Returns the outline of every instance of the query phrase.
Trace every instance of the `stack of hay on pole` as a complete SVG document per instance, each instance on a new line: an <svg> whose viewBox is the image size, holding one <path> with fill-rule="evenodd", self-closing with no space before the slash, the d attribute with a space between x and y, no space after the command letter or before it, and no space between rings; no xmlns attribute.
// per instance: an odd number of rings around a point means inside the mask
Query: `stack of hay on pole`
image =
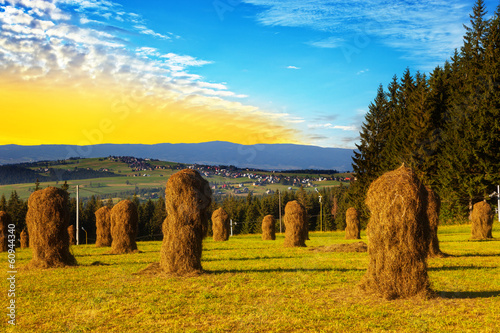
<svg viewBox="0 0 500 333"><path fill-rule="evenodd" d="M347 209L346 214L346 222L345 235L345 239L360 239L360 227L359 214L357 210L353 207L351 207Z"/></svg>
<svg viewBox="0 0 500 333"><path fill-rule="evenodd" d="M276 239L275 232L275 220L273 216L271 215L266 215L263 220L262 223L262 239L265 240L274 240Z"/></svg>
<svg viewBox="0 0 500 333"><path fill-rule="evenodd" d="M213 239L215 241L226 241L229 239L230 229L230 221L229 216L225 210L221 207L214 211L212 215L212 219Z"/></svg>
<svg viewBox="0 0 500 333"><path fill-rule="evenodd" d="M32 260L27 265L28 268L47 268L69 266L77 264L76 260L69 250L69 237L67 229L69 225L69 216L68 193L64 190L53 187L49 187L33 192L30 196L28 202L28 211L26 217L26 221L30 238L29 244L32 250L33 254Z"/></svg>
<svg viewBox="0 0 500 333"><path fill-rule="evenodd" d="M25 229L23 229L20 235L20 243L21 249L28 248L29 246L29 239L28 234Z"/></svg>
<svg viewBox="0 0 500 333"><path fill-rule="evenodd" d="M471 215L472 225L471 229L472 235L472 239L477 240L482 240L489 239L493 238L492 234L492 230L494 215L490 205L485 201L476 203L473 207L473 210Z"/></svg>
<svg viewBox="0 0 500 333"><path fill-rule="evenodd" d="M136 241L136 237L138 232L138 213L136 205L129 200L122 200L111 209L111 236L112 240L111 249L112 254L138 253Z"/></svg>
<svg viewBox="0 0 500 333"><path fill-rule="evenodd" d="M369 238L369 246L368 251L370 259L368 270L359 286L364 290L387 299L403 298L415 296L428 297L432 295L428 278L426 258L428 254L430 238L429 221L427 213L428 205L428 195L425 188L412 170L403 165L395 171L387 172L372 183L368 190L366 202L371 214L367 229L367 234Z"/></svg>
<svg viewBox="0 0 500 333"><path fill-rule="evenodd" d="M208 183L197 171L190 169L184 169L172 175L167 182L165 196L167 215L162 227L163 233L163 240L160 257L160 268L165 273L173 275L184 276L202 273L201 257L202 253L202 241L208 229L208 209L212 200L212 194Z"/></svg>
<svg viewBox="0 0 500 333"><path fill-rule="evenodd" d="M294 200L287 203L285 207L285 214L284 218L285 228L285 236L284 247L306 247L305 241L307 237L308 232L307 228L307 224L308 220L306 211L303 205L298 202L299 201Z"/></svg>
<svg viewBox="0 0 500 333"><path fill-rule="evenodd" d="M4 211L0 211L0 252L4 252L8 251L8 225L12 223L12 221L10 215Z"/></svg>
<svg viewBox="0 0 500 333"><path fill-rule="evenodd" d="M75 227L72 225L70 225L67 230L68 230L69 242L70 245L76 245L75 232Z"/></svg>
<svg viewBox="0 0 500 333"><path fill-rule="evenodd" d="M106 206L100 208L95 212L96 222L96 242L95 247L107 247L111 246L112 242L111 231L111 209Z"/></svg>

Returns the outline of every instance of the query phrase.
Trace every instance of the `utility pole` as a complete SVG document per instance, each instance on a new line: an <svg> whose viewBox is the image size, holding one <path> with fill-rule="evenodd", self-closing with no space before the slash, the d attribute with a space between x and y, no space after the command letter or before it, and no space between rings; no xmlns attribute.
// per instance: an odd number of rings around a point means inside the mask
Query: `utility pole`
<svg viewBox="0 0 500 333"><path fill-rule="evenodd" d="M280 190L278 190L279 198L279 213L280 229L280 233L282 233L282 226L281 209L281 194Z"/></svg>
<svg viewBox="0 0 500 333"><path fill-rule="evenodd" d="M230 236L233 236L233 222L231 218L230 221Z"/></svg>
<svg viewBox="0 0 500 333"><path fill-rule="evenodd" d="M76 185L76 245L79 245L79 185Z"/></svg>
<svg viewBox="0 0 500 333"><path fill-rule="evenodd" d="M316 187L315 190L318 194L319 195L320 211L320 229L321 233L323 231L322 228L322 197L320 193Z"/></svg>

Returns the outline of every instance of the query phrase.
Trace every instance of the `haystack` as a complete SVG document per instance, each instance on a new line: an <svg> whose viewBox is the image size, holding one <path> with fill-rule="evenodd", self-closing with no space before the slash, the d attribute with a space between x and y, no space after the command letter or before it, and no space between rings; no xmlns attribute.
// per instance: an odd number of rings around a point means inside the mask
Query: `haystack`
<svg viewBox="0 0 500 333"><path fill-rule="evenodd" d="M485 201L476 203L473 207L473 210L471 215L472 225L471 229L472 233L472 239L480 240L493 238L492 235L493 216L493 212L490 205Z"/></svg>
<svg viewBox="0 0 500 333"><path fill-rule="evenodd" d="M111 209L111 233L112 241L110 254L121 254L137 252L137 246L135 241L138 231L138 213L136 205L129 200L122 200Z"/></svg>
<svg viewBox="0 0 500 333"><path fill-rule="evenodd" d="M275 220L273 216L271 215L266 215L263 220L262 223L262 239L265 240L274 240L276 239L275 232Z"/></svg>
<svg viewBox="0 0 500 333"><path fill-rule="evenodd" d="M72 225L71 225L67 228L68 232L69 240L69 245L76 245L75 231L75 227Z"/></svg>
<svg viewBox="0 0 500 333"><path fill-rule="evenodd" d="M69 237L67 229L69 225L69 214L68 195L66 191L55 187L49 187L33 192L30 196L28 202L28 211L26 217L26 221L30 238L29 245L33 254L32 259L27 266L29 268L46 268L59 267L77 264L76 260L69 250Z"/></svg>
<svg viewBox="0 0 500 333"><path fill-rule="evenodd" d="M0 252L4 252L8 251L8 225L12 223L12 221L9 214L4 211L0 211Z"/></svg>
<svg viewBox="0 0 500 333"><path fill-rule="evenodd" d="M294 200L287 203L285 207L284 223L285 225L285 236L284 247L304 247L306 246L305 242L308 231L307 230L307 214L305 208L298 201Z"/></svg>
<svg viewBox="0 0 500 333"><path fill-rule="evenodd" d="M365 291L374 293L386 299L403 298L417 295L427 297L431 294L427 271L427 264L426 260L429 247L430 228L427 213L427 191L412 170L403 165L397 170L385 173L371 184L367 193L366 204L372 213L367 228L367 233L370 242L368 250L370 261L368 269L360 285Z"/></svg>
<svg viewBox="0 0 500 333"><path fill-rule="evenodd" d="M360 239L360 229L359 212L353 207L351 207L347 209L346 214L346 222L345 235L345 239Z"/></svg>
<svg viewBox="0 0 500 333"><path fill-rule="evenodd" d="M28 248L29 246L29 240L28 233L23 229L20 235L20 243L21 249Z"/></svg>
<svg viewBox="0 0 500 333"><path fill-rule="evenodd" d="M213 212L212 217L213 241L226 241L229 239L230 229L230 221L229 216L225 210L221 207Z"/></svg>
<svg viewBox="0 0 500 333"><path fill-rule="evenodd" d="M208 227L208 209L211 203L212 195L209 184L196 170L186 169L173 174L169 179L166 186L166 197L165 197L167 216L162 227L164 237L161 250L160 262L160 266L163 271L168 274L184 276L200 273L202 272L201 260L202 250L202 241L206 234Z"/></svg>
<svg viewBox="0 0 500 333"><path fill-rule="evenodd" d="M430 239L428 257L443 257L447 255L440 251L439 242L437 234L438 232L439 218L441 203L440 197L433 191L430 187L426 186L427 196L427 204L428 202L427 211L427 215L429 220L430 232Z"/></svg>
<svg viewBox="0 0 500 333"><path fill-rule="evenodd" d="M96 247L106 247L111 246L112 242L111 231L111 209L106 206L100 208L95 212L96 222Z"/></svg>

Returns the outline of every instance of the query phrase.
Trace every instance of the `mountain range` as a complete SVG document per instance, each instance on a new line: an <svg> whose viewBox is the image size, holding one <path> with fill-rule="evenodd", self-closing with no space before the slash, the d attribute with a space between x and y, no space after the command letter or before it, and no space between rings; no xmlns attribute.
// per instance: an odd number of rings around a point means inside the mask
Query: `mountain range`
<svg viewBox="0 0 500 333"><path fill-rule="evenodd" d="M166 143L150 145L138 144L104 144L83 146L69 145L40 145L36 146L0 145L0 164L12 164L26 162L67 159L73 157L85 158L115 156L133 156L139 158L149 158L189 164L228 165L269 170L320 169L333 169L343 172L352 170L352 157L354 153L353 149L335 148L325 148L314 146L287 144L266 144L244 145L227 142L214 141L202 143L187 143L174 144Z"/></svg>

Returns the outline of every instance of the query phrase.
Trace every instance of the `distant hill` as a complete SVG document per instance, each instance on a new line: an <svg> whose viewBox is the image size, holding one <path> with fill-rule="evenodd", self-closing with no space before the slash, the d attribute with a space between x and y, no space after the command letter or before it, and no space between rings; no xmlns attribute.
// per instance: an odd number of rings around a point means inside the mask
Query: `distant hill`
<svg viewBox="0 0 500 333"><path fill-rule="evenodd" d="M351 159L354 150L339 148L325 148L314 146L287 144L271 144L243 145L226 142L215 141L213 142L186 144L171 144L167 143L151 145L135 144L105 144L85 146L61 145L48 145L30 146L8 145L0 146L0 164L10 164L37 161L67 159L71 157L89 158L94 157L121 156L134 156L140 158L151 158L182 163L192 163L216 165L229 165L270 170L311 169L335 169L341 172L352 170Z"/></svg>

